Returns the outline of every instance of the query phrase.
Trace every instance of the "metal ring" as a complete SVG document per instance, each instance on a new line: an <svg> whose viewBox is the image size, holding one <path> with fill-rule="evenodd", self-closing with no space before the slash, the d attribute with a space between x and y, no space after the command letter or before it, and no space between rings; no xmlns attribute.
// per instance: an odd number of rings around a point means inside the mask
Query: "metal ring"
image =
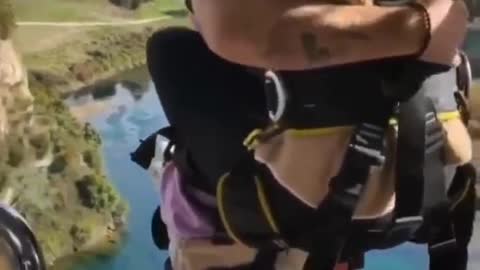
<svg viewBox="0 0 480 270"><path fill-rule="evenodd" d="M461 61L461 66L463 66L466 77L465 86L464 84L465 89L463 89L465 92L465 96L467 99L470 95L470 92L471 86L473 79L471 67L468 57L465 53L466 52L461 51L460 53Z"/></svg>
<svg viewBox="0 0 480 270"><path fill-rule="evenodd" d="M274 72L270 70L268 70L265 74L266 78L271 80L274 83L277 100L277 105L275 110L273 113L270 109L269 112L269 116L272 121L277 122L281 119L286 109L287 101L287 97L286 90L283 83L278 75Z"/></svg>
<svg viewBox="0 0 480 270"><path fill-rule="evenodd" d="M46 266L43 255L32 230L24 218L19 213L9 206L4 205L0 205L0 236L8 245L15 257L10 259L12 262L16 262L17 268L11 270L46 270Z"/></svg>

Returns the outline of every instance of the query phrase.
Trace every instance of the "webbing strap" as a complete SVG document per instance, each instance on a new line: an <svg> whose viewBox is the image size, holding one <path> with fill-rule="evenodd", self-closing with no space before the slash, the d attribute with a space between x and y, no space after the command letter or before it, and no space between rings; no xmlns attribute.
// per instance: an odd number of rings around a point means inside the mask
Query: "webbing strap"
<svg viewBox="0 0 480 270"><path fill-rule="evenodd" d="M367 180L371 166L383 164L385 159L383 155L383 143L387 121L385 119L385 124L381 126L370 124L361 124L353 135L346 156L339 173L330 183L330 191L318 211L319 222L318 231L312 232L311 237L312 245L310 249L310 254L304 266L304 270L333 270L339 261L346 243L350 236L353 214ZM322 217L328 216L330 220L326 225Z"/></svg>
<svg viewBox="0 0 480 270"><path fill-rule="evenodd" d="M398 141L396 161L396 203L394 211L395 223L394 228L403 224L408 224L408 228L403 233L414 235L422 225L423 233L427 237L426 241L432 246L452 244L447 239L454 239L453 231L446 223L450 222L448 214L448 201L446 183L446 177L444 173L443 147L444 143L444 132L436 116L436 112L432 100L426 97L422 88L409 100L400 104L398 115ZM436 228L445 228L446 231L439 232Z"/></svg>
<svg viewBox="0 0 480 270"><path fill-rule="evenodd" d="M310 254L307 259L304 266L303 270L333 270L338 263L344 247L349 236L349 228L351 224L354 210L358 200L358 196L346 193L340 190L333 192L331 191L324 204L327 209L332 212L330 226L326 228L324 227L318 232L314 232L312 236L312 245L310 249Z"/></svg>
<svg viewBox="0 0 480 270"><path fill-rule="evenodd" d="M443 248L437 245L437 248L429 246L430 264L430 270L441 270L445 269L460 270L467 270L468 255L468 247L472 237L475 217L475 203L476 197L475 190L476 168L470 163L457 168L455 176L449 189L449 195L452 201L450 208L450 220L454 223L447 226L453 225L455 233L456 244L455 248ZM443 235L445 241L450 240L449 230L442 230L448 233Z"/></svg>

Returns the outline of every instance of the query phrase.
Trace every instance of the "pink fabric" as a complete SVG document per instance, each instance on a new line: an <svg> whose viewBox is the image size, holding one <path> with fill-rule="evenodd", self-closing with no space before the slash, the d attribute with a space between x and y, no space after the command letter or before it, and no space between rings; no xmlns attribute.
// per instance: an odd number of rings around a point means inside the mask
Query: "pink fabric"
<svg viewBox="0 0 480 270"><path fill-rule="evenodd" d="M160 182L161 210L162 219L167 227L170 240L175 242L181 239L208 238L214 234L214 228L206 215L202 215L202 211L189 200L185 190L185 185L183 185L181 175L172 161L165 166L161 179L155 179ZM199 200L211 201L213 198L201 198L197 195ZM196 194L200 193L197 190ZM207 195L201 195L203 197Z"/></svg>

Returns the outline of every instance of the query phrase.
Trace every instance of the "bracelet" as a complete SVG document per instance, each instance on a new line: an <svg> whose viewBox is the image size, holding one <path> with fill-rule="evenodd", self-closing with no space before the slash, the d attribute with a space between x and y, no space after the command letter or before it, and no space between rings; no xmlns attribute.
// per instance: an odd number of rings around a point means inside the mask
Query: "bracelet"
<svg viewBox="0 0 480 270"><path fill-rule="evenodd" d="M424 29L426 32L422 45L419 50L414 56L418 57L422 56L428 47L431 40L431 23L429 14L425 7L421 4L417 2L414 1L409 3L409 6L418 11L422 14Z"/></svg>

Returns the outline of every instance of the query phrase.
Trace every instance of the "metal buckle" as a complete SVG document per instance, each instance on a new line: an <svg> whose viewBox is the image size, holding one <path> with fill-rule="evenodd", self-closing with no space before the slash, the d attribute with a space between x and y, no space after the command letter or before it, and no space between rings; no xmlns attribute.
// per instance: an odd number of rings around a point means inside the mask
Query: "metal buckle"
<svg viewBox="0 0 480 270"><path fill-rule="evenodd" d="M467 99L470 95L470 89L473 81L472 76L471 66L468 57L465 52L462 51L458 54L460 54L461 61L460 65L456 68L457 76L457 85L459 89L463 92Z"/></svg>
<svg viewBox="0 0 480 270"><path fill-rule="evenodd" d="M284 114L286 110L288 97L286 89L280 77L274 71L268 70L265 74L265 91L267 91L267 99L271 97L271 91L275 93L276 100L276 104L275 108L268 108L269 114L270 119L274 122L279 122Z"/></svg>

